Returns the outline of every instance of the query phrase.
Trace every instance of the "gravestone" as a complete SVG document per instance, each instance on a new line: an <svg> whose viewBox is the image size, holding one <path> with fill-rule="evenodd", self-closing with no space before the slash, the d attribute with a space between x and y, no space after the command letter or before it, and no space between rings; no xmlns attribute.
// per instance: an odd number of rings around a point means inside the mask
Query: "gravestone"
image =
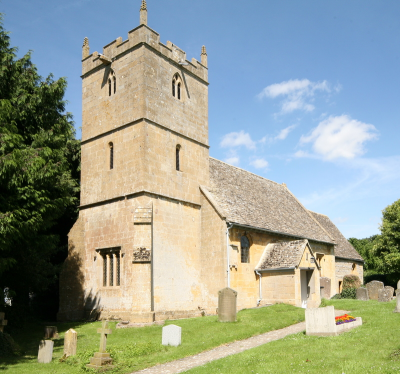
<svg viewBox="0 0 400 374"><path fill-rule="evenodd" d="M54 345L54 341L50 340L42 340L39 345L38 358L38 362L41 363L50 363L52 360L53 351Z"/></svg>
<svg viewBox="0 0 400 374"><path fill-rule="evenodd" d="M373 300L378 300L378 291L384 289L384 285L383 282L377 281L372 281L368 283L367 282L366 287L368 291L369 298Z"/></svg>
<svg viewBox="0 0 400 374"><path fill-rule="evenodd" d="M77 333L74 329L70 329L65 333L64 342L64 355L67 357L76 355L77 343Z"/></svg>
<svg viewBox="0 0 400 374"><path fill-rule="evenodd" d="M334 306L330 306L323 308L308 308L305 310L306 328L306 335L327 336L332 336L337 335L336 329L335 316Z"/></svg>
<svg viewBox="0 0 400 374"><path fill-rule="evenodd" d="M237 304L237 292L230 288L225 288L220 290L218 294L218 318L220 322L236 322Z"/></svg>
<svg viewBox="0 0 400 374"><path fill-rule="evenodd" d="M5 314L4 312L0 312L0 332L4 332L4 326L6 326L8 322L9 321L5 320Z"/></svg>
<svg viewBox="0 0 400 374"><path fill-rule="evenodd" d="M102 328L97 329L97 333L101 333L100 342L100 347L99 352L94 353L94 357L90 358L90 364L85 365L89 368L99 369L105 366L111 366L112 360L111 356L106 351L107 335L111 334L112 330L108 328L108 322L103 320L102 324Z"/></svg>
<svg viewBox="0 0 400 374"><path fill-rule="evenodd" d="M400 289L397 289L396 292L396 307L394 311L396 313L400 313Z"/></svg>
<svg viewBox="0 0 400 374"><path fill-rule="evenodd" d="M389 286L385 286L384 289L388 289L386 290L390 291L391 298L392 298L394 294L394 290L395 291L393 287Z"/></svg>
<svg viewBox="0 0 400 374"><path fill-rule="evenodd" d="M361 300L368 301L369 299L368 291L367 288L366 288L361 287L356 290L356 298L357 300Z"/></svg>
<svg viewBox="0 0 400 374"><path fill-rule="evenodd" d="M173 325L164 326L162 330L162 345L167 345L176 346L174 347L181 345L181 327L171 324Z"/></svg>
<svg viewBox="0 0 400 374"><path fill-rule="evenodd" d="M384 288L385 289L380 289L378 292L378 301L381 302L387 302L391 301L392 295L391 297L392 293L391 290Z"/></svg>
<svg viewBox="0 0 400 374"><path fill-rule="evenodd" d="M397 284L397 289L395 290L400 289L400 279Z"/></svg>
<svg viewBox="0 0 400 374"><path fill-rule="evenodd" d="M327 277L321 277L320 280L321 298L329 299L331 294L331 279Z"/></svg>
<svg viewBox="0 0 400 374"><path fill-rule="evenodd" d="M58 339L59 337L58 331L56 326L46 326L44 330L44 339Z"/></svg>

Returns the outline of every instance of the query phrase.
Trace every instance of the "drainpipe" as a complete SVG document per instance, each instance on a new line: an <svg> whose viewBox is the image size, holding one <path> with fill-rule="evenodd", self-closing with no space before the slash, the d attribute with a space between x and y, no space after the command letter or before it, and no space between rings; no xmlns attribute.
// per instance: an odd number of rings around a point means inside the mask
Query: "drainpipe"
<svg viewBox="0 0 400 374"><path fill-rule="evenodd" d="M233 226L233 224L227 222L226 240L227 242L227 287L230 288L230 254L229 237L229 231Z"/></svg>
<svg viewBox="0 0 400 374"><path fill-rule="evenodd" d="M262 292L261 273L256 270L255 269L255 273L258 275L259 279L259 299L257 301L257 307L259 306L262 299Z"/></svg>

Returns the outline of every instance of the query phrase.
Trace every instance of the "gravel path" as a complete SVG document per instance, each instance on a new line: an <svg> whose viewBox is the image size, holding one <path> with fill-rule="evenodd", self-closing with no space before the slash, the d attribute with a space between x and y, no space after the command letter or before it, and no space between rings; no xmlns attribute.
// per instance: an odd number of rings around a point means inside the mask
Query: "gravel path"
<svg viewBox="0 0 400 374"><path fill-rule="evenodd" d="M200 353L196 355L190 356L184 358L134 372L134 374L174 374L183 372L198 366L200 366L212 361L220 359L270 342L276 340L281 339L289 335L298 333L305 330L305 322L301 322L281 329L272 331L243 340L234 342L206 351ZM337 316L346 313L350 313L349 311L341 310L335 310L335 315Z"/></svg>

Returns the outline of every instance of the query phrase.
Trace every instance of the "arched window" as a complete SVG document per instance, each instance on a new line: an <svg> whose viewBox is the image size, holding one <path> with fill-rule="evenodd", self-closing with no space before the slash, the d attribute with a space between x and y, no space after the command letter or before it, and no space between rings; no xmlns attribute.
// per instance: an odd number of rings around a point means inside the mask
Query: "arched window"
<svg viewBox="0 0 400 374"><path fill-rule="evenodd" d="M175 74L172 81L172 93L173 97L175 97L179 100L181 100L182 96L182 91L181 89L183 85L182 86L182 81L180 76L178 75L180 74Z"/></svg>
<svg viewBox="0 0 400 374"><path fill-rule="evenodd" d="M111 79L108 79L108 85L109 91L109 95L110 97L112 92Z"/></svg>
<svg viewBox="0 0 400 374"><path fill-rule="evenodd" d="M244 235L241 238L241 262L244 263L249 263L249 253L250 243L248 238Z"/></svg>
<svg viewBox="0 0 400 374"><path fill-rule="evenodd" d="M116 92L116 78L114 75L113 80L114 95Z"/></svg>
<svg viewBox="0 0 400 374"><path fill-rule="evenodd" d="M111 143L113 142L109 143L110 153L110 169L113 169L114 157L114 152L113 143Z"/></svg>
<svg viewBox="0 0 400 374"><path fill-rule="evenodd" d="M176 147L176 170L179 171L180 171L180 151L181 147L182 146L178 145Z"/></svg>

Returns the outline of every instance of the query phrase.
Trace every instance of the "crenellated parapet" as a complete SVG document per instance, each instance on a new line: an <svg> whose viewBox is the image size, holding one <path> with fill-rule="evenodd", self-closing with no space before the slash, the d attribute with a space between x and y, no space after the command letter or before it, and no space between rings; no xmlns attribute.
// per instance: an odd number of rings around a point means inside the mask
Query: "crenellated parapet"
<svg viewBox="0 0 400 374"><path fill-rule="evenodd" d="M82 60L82 75L85 76L107 64L114 62L132 50L143 47L148 48L163 56L179 68L196 76L202 80L208 83L208 72L206 55L204 56L205 50L203 47L201 58L202 63L194 58L190 61L186 59L186 53L172 43L168 41L166 45L160 42L160 35L145 24L141 25L128 32L128 39L124 41L120 37L103 47L103 51L101 55L96 51L86 57Z"/></svg>

